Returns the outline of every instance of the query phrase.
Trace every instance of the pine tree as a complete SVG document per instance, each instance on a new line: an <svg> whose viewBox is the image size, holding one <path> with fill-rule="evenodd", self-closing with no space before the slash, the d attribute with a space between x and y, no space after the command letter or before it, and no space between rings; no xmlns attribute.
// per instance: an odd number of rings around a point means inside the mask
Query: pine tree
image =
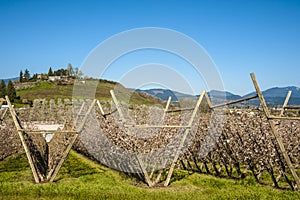
<svg viewBox="0 0 300 200"><path fill-rule="evenodd" d="M19 82L22 83L23 81L23 73L21 69L19 77Z"/></svg>
<svg viewBox="0 0 300 200"><path fill-rule="evenodd" d="M67 75L70 76L74 76L74 70L71 64L69 63L67 67Z"/></svg>
<svg viewBox="0 0 300 200"><path fill-rule="evenodd" d="M30 77L30 75L28 69L26 69L24 73L24 79L25 81L29 81Z"/></svg>
<svg viewBox="0 0 300 200"><path fill-rule="evenodd" d="M6 86L4 80L2 80L0 84L0 98L4 98L6 94Z"/></svg>
<svg viewBox="0 0 300 200"><path fill-rule="evenodd" d="M50 67L48 72L48 76L53 76L53 72L51 67Z"/></svg>
<svg viewBox="0 0 300 200"><path fill-rule="evenodd" d="M16 97L16 91L12 81L10 80L8 83L6 90L6 93L9 98L11 102L14 102L14 100Z"/></svg>

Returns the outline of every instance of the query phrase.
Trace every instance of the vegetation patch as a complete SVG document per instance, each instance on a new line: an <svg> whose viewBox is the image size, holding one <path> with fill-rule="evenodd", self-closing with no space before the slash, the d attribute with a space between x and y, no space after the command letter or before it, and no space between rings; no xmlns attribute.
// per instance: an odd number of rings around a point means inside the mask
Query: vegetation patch
<svg viewBox="0 0 300 200"><path fill-rule="evenodd" d="M54 183L40 184L34 184L33 179L25 154L13 155L0 162L0 195L1 199L35 199L39 198L44 199L300 199L300 193L286 190L276 190L267 186L262 186L247 178L243 180L238 180L222 179L207 175L194 174L188 175L183 171L176 171L174 174L174 180L169 187L162 187L148 188L135 179L128 177L122 173L113 170L100 165L73 151L72 150Z"/></svg>

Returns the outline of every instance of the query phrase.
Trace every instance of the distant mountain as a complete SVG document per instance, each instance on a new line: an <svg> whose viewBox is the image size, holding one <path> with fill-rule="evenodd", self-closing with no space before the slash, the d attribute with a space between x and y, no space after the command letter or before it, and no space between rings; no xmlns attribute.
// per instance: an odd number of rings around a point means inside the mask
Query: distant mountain
<svg viewBox="0 0 300 200"><path fill-rule="evenodd" d="M262 92L265 99L268 105L281 105L283 104L288 92L288 91L292 91L291 97L289 101L289 105L300 105L300 88L298 87L293 86L290 86L286 87L276 87L268 89ZM248 103L255 104L259 104L259 100L257 99L253 99L255 100L252 100ZM255 94L255 91L244 96L245 97L247 97Z"/></svg>
<svg viewBox="0 0 300 200"><path fill-rule="evenodd" d="M212 103L214 104L223 103L227 101L236 100L242 98L241 96L237 95L234 94L226 91L223 91L211 90L208 94L210 98Z"/></svg>
<svg viewBox="0 0 300 200"><path fill-rule="evenodd" d="M178 92L167 89L150 89L144 90L136 89L135 91L140 93L144 93L150 95L154 97L156 97L164 101L167 101L170 95L172 98L172 100L170 101L175 102L179 100L179 99L188 98L194 98L195 96Z"/></svg>
<svg viewBox="0 0 300 200"><path fill-rule="evenodd" d="M7 85L9 81L9 80L16 81L14 80L19 80L19 77L13 77L15 78L2 79L0 79L0 81L4 80L5 84Z"/></svg>
<svg viewBox="0 0 300 200"><path fill-rule="evenodd" d="M263 94L268 105L282 105L284 101L289 90L293 92L289 101L289 105L300 105L300 87L290 86L288 87L276 87L265 90ZM195 98L199 95L195 96L178 92L167 89L150 89L144 90L136 89L137 92L145 93L152 96L156 97L166 102L169 96L173 97L172 98L172 102L178 101L179 99L188 98ZM208 94L210 97L213 104L217 104L222 103L227 101L236 100L245 97L251 96L257 93L253 92L246 95L242 96L231 93L227 91L223 91L211 90ZM258 98L242 103L236 105L258 105L260 102Z"/></svg>

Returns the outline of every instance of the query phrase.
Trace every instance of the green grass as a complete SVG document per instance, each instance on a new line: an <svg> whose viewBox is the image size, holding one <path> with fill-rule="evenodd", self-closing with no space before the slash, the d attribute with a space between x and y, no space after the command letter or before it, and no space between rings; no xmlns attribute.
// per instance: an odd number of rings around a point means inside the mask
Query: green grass
<svg viewBox="0 0 300 200"><path fill-rule="evenodd" d="M234 180L217 178L212 176L196 174L189 175L184 171L175 171L175 175L169 187L161 187L149 188L144 184L135 179L128 177L122 173L115 171L97 164L81 155L72 151L68 157L54 183L38 184L34 184L30 169L24 154L11 156L0 162L0 199L194 199L290 199L300 199L300 193L287 190L276 190L270 187L258 185L252 178L247 178L243 180Z"/></svg>
<svg viewBox="0 0 300 200"><path fill-rule="evenodd" d="M57 99L59 98L64 99L66 98L71 99L73 96L73 85L59 85L55 82L39 82L37 86L25 89L19 90L17 92L17 96L19 96L23 99L33 100L36 99ZM86 84L82 85L76 85L76 93L82 95L74 97L79 97L83 96L87 98L95 98L105 100L111 100L110 90L116 89L116 84L115 82L101 80L101 81L97 82L93 81L86 81ZM148 105L155 104L163 104L160 100L152 97L148 95L142 94L135 92L132 93L127 89L120 85L118 85L117 89L121 90L121 96L130 95L129 99L131 104L137 104L139 105L144 104ZM96 91L93 90L96 88Z"/></svg>

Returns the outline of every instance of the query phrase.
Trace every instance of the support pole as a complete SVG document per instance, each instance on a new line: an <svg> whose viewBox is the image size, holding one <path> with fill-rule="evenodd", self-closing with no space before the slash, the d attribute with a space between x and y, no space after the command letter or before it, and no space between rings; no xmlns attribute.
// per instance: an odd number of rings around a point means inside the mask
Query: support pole
<svg viewBox="0 0 300 200"><path fill-rule="evenodd" d="M102 116L106 115L105 114L103 109L99 101L100 100L97 100L97 104L100 110Z"/></svg>
<svg viewBox="0 0 300 200"><path fill-rule="evenodd" d="M50 179L50 182L53 182L57 175L61 167L69 153L72 147L78 136L78 134L75 134L73 138L70 143L69 143L62 156L59 162L55 168L54 167L54 171L48 173L50 174L47 175L47 179L51 178Z"/></svg>
<svg viewBox="0 0 300 200"><path fill-rule="evenodd" d="M264 98L257 81L255 76L254 73L252 73L250 74L255 88L259 98L265 114L266 115L271 128L273 134L277 142L285 160L289 168L296 183L297 188L299 191L300 187L300 181L295 169L289 157L283 144L282 140L277 131L273 120L268 117L270 117L270 113L268 109Z"/></svg>
<svg viewBox="0 0 300 200"><path fill-rule="evenodd" d="M179 157L180 153L181 150L183 146L188 134L190 129L186 129L183 136L182 137L180 144L177 150L168 173L166 180L164 184L164 186L168 186L172 175L175 167L175 165ZM206 92L207 91L203 90L197 102L190 119L188 125L188 126L192 126L192 124L199 108L204 96Z"/></svg>
<svg viewBox="0 0 300 200"><path fill-rule="evenodd" d="M83 119L82 122L79 127L76 131L79 133L81 132L84 126L85 122L86 122L88 117L95 105L97 100L95 99L94 99L88 110ZM75 123L77 123L76 121Z"/></svg>
<svg viewBox="0 0 300 200"><path fill-rule="evenodd" d="M211 110L213 107L212 103L206 91L205 93L205 97L208 105Z"/></svg>
<svg viewBox="0 0 300 200"><path fill-rule="evenodd" d="M5 96L8 106L16 128L17 128L17 131L21 140L21 142L25 151L30 167L33 174L34 179L36 183L39 183L40 181L38 175L37 170L34 165L30 152L29 148L28 147L24 138L24 135L23 130L21 126L14 110L8 97L9 96Z"/></svg>
<svg viewBox="0 0 300 200"><path fill-rule="evenodd" d="M170 96L169 95L168 100L166 106L164 110L163 116L162 117L162 121L164 121L165 116L168 110L169 106L171 102L172 97Z"/></svg>
<svg viewBox="0 0 300 200"><path fill-rule="evenodd" d="M8 108L6 108L3 113L1 117L1 122L3 120L7 112ZM0 107L1 109L1 105Z"/></svg>
<svg viewBox="0 0 300 200"><path fill-rule="evenodd" d="M72 139L66 148L58 164L52 172L48 174L47 179L51 178L50 179L50 182L53 182L59 171L61 167L69 153L78 136L79 133L81 132L88 117L94 107L97 100L95 99L90 106L86 114L85 115L83 120ZM77 116L79 116L82 111L85 104L83 103L81 107L80 111L79 111ZM76 118L75 124L77 124L77 122L78 118ZM71 131L69 132L73 132L75 131Z"/></svg>
<svg viewBox="0 0 300 200"><path fill-rule="evenodd" d="M149 187L152 187L153 185L153 183L150 178L143 163L138 154L135 154L140 167L144 176L145 180ZM119 103L115 95L113 90L110 90L110 91L112 98L113 101L116 106L118 112L120 117L120 119L125 125L126 121L126 120L124 116L123 112Z"/></svg>
<svg viewBox="0 0 300 200"><path fill-rule="evenodd" d="M252 96L243 98L235 100L234 100L227 102L212 106L211 108L214 108L221 107L237 103L250 100L258 97L258 95L254 95Z"/></svg>
<svg viewBox="0 0 300 200"><path fill-rule="evenodd" d="M287 105L291 95L292 91L288 91L288 93L285 100L283 105L282 108L280 115L281 116L285 115L284 114L285 108Z"/></svg>

